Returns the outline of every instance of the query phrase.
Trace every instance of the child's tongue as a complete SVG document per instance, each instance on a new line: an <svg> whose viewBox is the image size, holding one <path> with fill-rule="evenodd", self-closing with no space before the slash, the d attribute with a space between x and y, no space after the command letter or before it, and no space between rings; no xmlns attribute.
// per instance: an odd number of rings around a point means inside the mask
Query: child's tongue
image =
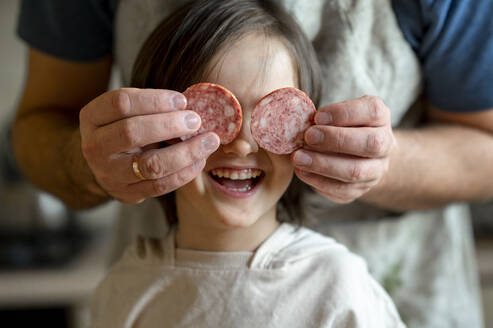
<svg viewBox="0 0 493 328"><path fill-rule="evenodd" d="M239 189L249 187L253 186L252 185L252 179L237 180L233 180L228 178L221 178L219 177L215 179L222 185L228 188Z"/></svg>

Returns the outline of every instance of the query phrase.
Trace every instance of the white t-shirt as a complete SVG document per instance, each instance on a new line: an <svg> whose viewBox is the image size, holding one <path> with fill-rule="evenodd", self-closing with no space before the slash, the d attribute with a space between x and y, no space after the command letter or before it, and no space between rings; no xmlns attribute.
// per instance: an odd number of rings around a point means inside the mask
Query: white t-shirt
<svg viewBox="0 0 493 328"><path fill-rule="evenodd" d="M175 228L163 239L141 238L126 250L122 258L111 269L108 275L98 288L93 301L93 327L256 327L363 327L367 328L404 327L395 307L390 298L377 282L371 277L363 260L332 239L307 229L284 223L254 252L211 252L175 249Z"/></svg>

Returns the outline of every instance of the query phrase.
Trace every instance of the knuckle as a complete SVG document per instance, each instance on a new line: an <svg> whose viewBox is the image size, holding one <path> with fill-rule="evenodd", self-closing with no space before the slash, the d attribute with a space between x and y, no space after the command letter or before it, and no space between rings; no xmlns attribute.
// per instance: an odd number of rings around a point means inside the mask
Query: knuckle
<svg viewBox="0 0 493 328"><path fill-rule="evenodd" d="M112 105L115 111L119 114L124 117L128 116L130 114L131 106L130 98L128 93L124 90L120 89L121 90L117 90L112 94L111 99Z"/></svg>
<svg viewBox="0 0 493 328"><path fill-rule="evenodd" d="M200 143L200 139L198 143L196 141L190 142L192 140L188 140L176 146L176 152L170 153L169 158L174 158L173 172L180 170L185 168L200 160L206 156L202 149Z"/></svg>
<svg viewBox="0 0 493 328"><path fill-rule="evenodd" d="M161 179L159 180L155 180L152 182L152 186L155 194L156 196L163 195L167 193L171 190L170 185L172 184L171 181L166 181L172 179Z"/></svg>
<svg viewBox="0 0 493 328"><path fill-rule="evenodd" d="M192 173L185 169L172 175L165 179L154 180L153 184L154 191L156 195L163 195L176 189L182 186L191 180L193 177Z"/></svg>
<svg viewBox="0 0 493 328"><path fill-rule="evenodd" d="M165 170L166 165L156 152L147 157L141 160L142 166L138 165L140 166L142 175L147 179L155 179L166 176L166 168Z"/></svg>
<svg viewBox="0 0 493 328"><path fill-rule="evenodd" d="M368 107L369 115L371 120L373 121L380 122L385 120L385 106L383 102L380 98L376 96L366 95L365 97Z"/></svg>
<svg viewBox="0 0 493 328"><path fill-rule="evenodd" d="M157 95L153 95L151 96L151 100L153 111L154 112L158 112L160 109L162 104L161 98Z"/></svg>
<svg viewBox="0 0 493 328"><path fill-rule="evenodd" d="M162 95L159 93L157 94L156 93L144 96L142 96L147 98L144 102L149 103L153 113L157 113L162 111L163 108L165 103Z"/></svg>
<svg viewBox="0 0 493 328"><path fill-rule="evenodd" d="M137 145L139 141L138 124L133 123L133 120L128 119L122 121L120 126L119 133L119 138L125 143L130 146Z"/></svg>
<svg viewBox="0 0 493 328"><path fill-rule="evenodd" d="M352 182L360 181L363 175L363 165L359 164L361 163L357 163L353 165L352 166L349 173L349 177Z"/></svg>
<svg viewBox="0 0 493 328"><path fill-rule="evenodd" d="M187 163L194 163L202 160L203 159L207 158L207 157L209 153L205 150L204 150L202 146L201 147L199 151L193 151L189 153L189 157L187 159Z"/></svg>
<svg viewBox="0 0 493 328"><path fill-rule="evenodd" d="M191 164L201 160L207 157L208 153L204 148L202 139L196 138L193 142L185 144L184 146L182 158L183 158L183 163L186 163Z"/></svg>
<svg viewBox="0 0 493 328"><path fill-rule="evenodd" d="M343 152L345 146L346 140L345 141L346 137L344 131L342 128L336 128L334 135L335 141L335 151L338 152Z"/></svg>
<svg viewBox="0 0 493 328"><path fill-rule="evenodd" d="M199 160L198 160L191 165L191 167L190 167L193 172L198 171L200 172L205 167L206 161L205 159L201 159Z"/></svg>
<svg viewBox="0 0 493 328"><path fill-rule="evenodd" d="M353 114L352 106L349 105L349 103L345 102L344 101L341 105L341 109L338 114L339 114L339 117L337 119L343 122L348 122L351 120L352 112Z"/></svg>
<svg viewBox="0 0 493 328"><path fill-rule="evenodd" d="M378 156L376 157L383 155L386 151L386 136L384 132L380 131L376 131L372 133L370 133L367 137L366 150L369 155L372 156Z"/></svg>
<svg viewBox="0 0 493 328"><path fill-rule="evenodd" d="M177 187L180 187L185 184L193 178L193 174L192 170L188 169L184 169L176 174L175 182Z"/></svg>
<svg viewBox="0 0 493 328"><path fill-rule="evenodd" d="M162 129L166 131L176 131L180 129L180 124L177 123L181 118L183 122L182 116L183 114L182 112L177 112L170 115L166 115L160 123Z"/></svg>

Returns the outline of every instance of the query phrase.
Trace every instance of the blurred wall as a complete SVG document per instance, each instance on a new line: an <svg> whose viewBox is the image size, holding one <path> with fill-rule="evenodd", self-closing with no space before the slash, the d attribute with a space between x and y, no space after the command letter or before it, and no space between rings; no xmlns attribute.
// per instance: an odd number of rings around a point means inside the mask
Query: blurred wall
<svg viewBox="0 0 493 328"><path fill-rule="evenodd" d="M0 126L3 126L3 122L12 114L18 102L20 91L23 85L26 61L25 48L23 44L17 37L15 32L15 28L18 14L19 0L2 0L0 3L0 92Z"/></svg>

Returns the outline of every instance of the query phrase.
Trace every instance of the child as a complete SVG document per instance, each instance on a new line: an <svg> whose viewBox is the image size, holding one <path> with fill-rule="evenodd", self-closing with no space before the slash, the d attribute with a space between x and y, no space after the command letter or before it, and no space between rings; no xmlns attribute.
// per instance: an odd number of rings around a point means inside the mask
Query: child
<svg viewBox="0 0 493 328"><path fill-rule="evenodd" d="M192 84L203 81L219 84L233 92L241 104L244 118L240 134L231 143L223 145L209 157L201 173L191 182L161 199L171 226L169 234L161 240L141 238L127 250L99 287L95 297L93 317L95 327L382 327L404 327L390 298L369 274L364 261L333 240L285 221L301 220L296 205L297 192L287 194L281 199L294 176L288 155L276 155L259 148L250 133L250 116L257 101L271 91L284 87L297 87L306 92L317 105L320 85L316 57L310 44L292 18L273 2L248 0L216 1L207 0L192 2L178 10L158 26L143 46L134 66L132 86L143 88L162 88L182 91Z"/></svg>

